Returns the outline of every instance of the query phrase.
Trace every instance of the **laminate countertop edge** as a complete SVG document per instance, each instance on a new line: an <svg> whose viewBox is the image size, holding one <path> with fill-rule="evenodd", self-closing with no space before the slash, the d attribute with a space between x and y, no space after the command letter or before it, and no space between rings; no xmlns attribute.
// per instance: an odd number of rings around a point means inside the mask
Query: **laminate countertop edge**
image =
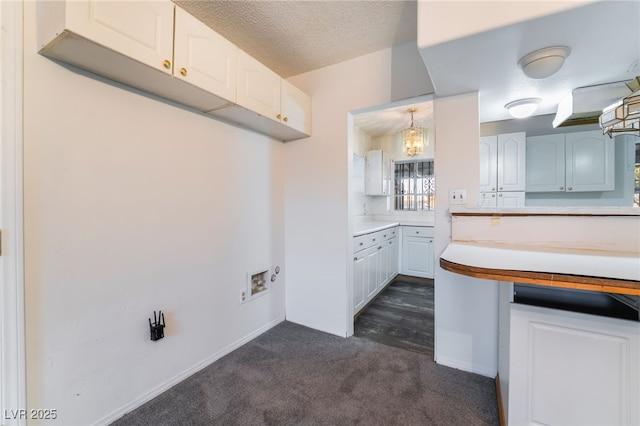
<svg viewBox="0 0 640 426"><path fill-rule="evenodd" d="M440 257L440 266L447 271L477 278L568 288L573 288L601 292L640 295L640 258L634 253L614 254L604 252L564 253L531 248L488 247L477 244L450 243Z"/></svg>

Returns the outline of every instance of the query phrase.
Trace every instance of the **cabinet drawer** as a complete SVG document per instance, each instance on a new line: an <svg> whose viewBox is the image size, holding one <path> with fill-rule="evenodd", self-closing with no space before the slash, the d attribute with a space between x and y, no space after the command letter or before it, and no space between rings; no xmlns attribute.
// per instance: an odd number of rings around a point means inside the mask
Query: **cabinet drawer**
<svg viewBox="0 0 640 426"><path fill-rule="evenodd" d="M398 226L354 237L354 245L353 247L354 253L380 244L393 238L398 236Z"/></svg>
<svg viewBox="0 0 640 426"><path fill-rule="evenodd" d="M367 241L369 236L367 233L366 235L362 235L355 237L354 238L354 242L353 249L354 253L365 249L370 246L369 245Z"/></svg>
<svg viewBox="0 0 640 426"><path fill-rule="evenodd" d="M402 229L404 238L409 236L418 237L433 237L434 233L433 231L433 227L409 226L403 226Z"/></svg>

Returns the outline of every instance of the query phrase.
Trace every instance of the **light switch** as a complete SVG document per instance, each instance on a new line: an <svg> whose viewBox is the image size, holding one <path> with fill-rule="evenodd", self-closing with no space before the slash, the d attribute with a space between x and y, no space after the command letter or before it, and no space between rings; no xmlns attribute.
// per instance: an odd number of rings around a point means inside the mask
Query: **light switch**
<svg viewBox="0 0 640 426"><path fill-rule="evenodd" d="M452 205L462 205L467 204L467 194L466 189L451 189L453 190L449 190L449 204Z"/></svg>

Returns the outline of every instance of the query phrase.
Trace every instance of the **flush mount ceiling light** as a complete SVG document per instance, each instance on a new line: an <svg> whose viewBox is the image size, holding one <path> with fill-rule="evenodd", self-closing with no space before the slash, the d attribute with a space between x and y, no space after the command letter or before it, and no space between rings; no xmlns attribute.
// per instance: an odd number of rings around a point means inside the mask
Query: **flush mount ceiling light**
<svg viewBox="0 0 640 426"><path fill-rule="evenodd" d="M505 106L511 116L515 118L524 118L529 116L533 114L537 109L538 105L541 100L537 98L528 98L514 101L507 104Z"/></svg>
<svg viewBox="0 0 640 426"><path fill-rule="evenodd" d="M566 58L569 54L571 50L565 46L553 46L534 51L526 55L519 60L518 65L526 76L533 79L540 79L548 77L557 72L563 65Z"/></svg>
<svg viewBox="0 0 640 426"><path fill-rule="evenodd" d="M410 108L406 111L411 114L411 124L409 128L406 128L400 131L402 142L402 146L403 150L407 156L414 156L420 154L424 147L428 145L427 135L428 133L428 129L423 127L414 127L413 120L413 113L418 110L415 108Z"/></svg>

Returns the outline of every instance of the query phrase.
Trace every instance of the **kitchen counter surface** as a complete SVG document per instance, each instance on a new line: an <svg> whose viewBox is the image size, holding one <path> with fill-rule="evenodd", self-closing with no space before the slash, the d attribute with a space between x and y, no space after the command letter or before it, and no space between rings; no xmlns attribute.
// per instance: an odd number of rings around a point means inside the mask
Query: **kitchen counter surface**
<svg viewBox="0 0 640 426"><path fill-rule="evenodd" d="M353 224L353 236L357 236L367 234L400 225L400 222L384 221L377 221L366 221L358 222Z"/></svg>
<svg viewBox="0 0 640 426"><path fill-rule="evenodd" d="M466 207L450 207L449 212L453 215L472 215L481 216L492 215L499 216L503 215L508 216L521 215L523 216L530 215L534 216L539 215L543 216L547 215L552 216L640 216L640 208L628 207L528 207L510 207L492 208L480 207L476 208Z"/></svg>
<svg viewBox="0 0 640 426"><path fill-rule="evenodd" d="M366 234L397 226L422 226L433 227L433 223L431 222L411 220L401 220L397 221L387 220L367 220L363 221L354 221L353 228L353 237Z"/></svg>

